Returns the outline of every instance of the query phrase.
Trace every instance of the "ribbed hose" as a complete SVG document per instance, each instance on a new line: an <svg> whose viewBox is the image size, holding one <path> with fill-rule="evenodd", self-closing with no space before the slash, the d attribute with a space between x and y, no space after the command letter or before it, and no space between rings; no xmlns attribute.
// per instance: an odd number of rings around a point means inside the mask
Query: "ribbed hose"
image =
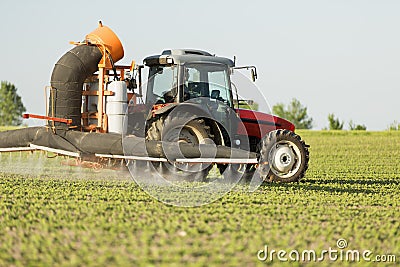
<svg viewBox="0 0 400 267"><path fill-rule="evenodd" d="M82 94L83 85L84 81L98 69L98 64L102 57L101 51L95 46L79 45L70 50L61 57L55 65L51 78L51 85L53 89L53 94L50 94L49 103L49 116L52 116L61 118L72 119L72 125L77 126L81 125L81 116ZM68 126L63 123L55 123L56 130L67 130ZM51 127L53 122L48 122Z"/></svg>

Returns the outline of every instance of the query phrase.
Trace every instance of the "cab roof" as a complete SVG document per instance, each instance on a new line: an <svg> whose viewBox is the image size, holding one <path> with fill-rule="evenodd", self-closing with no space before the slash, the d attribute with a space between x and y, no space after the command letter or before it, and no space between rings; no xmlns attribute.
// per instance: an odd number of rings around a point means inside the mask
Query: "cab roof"
<svg viewBox="0 0 400 267"><path fill-rule="evenodd" d="M234 67L234 62L228 58L218 57L209 53L205 51L192 49L171 49L169 50L164 50L161 55L157 55L146 57L144 60L144 64L148 66L161 65L170 65L174 64L178 65L182 65L186 63L202 63L206 62L213 63L217 63L226 65L230 67Z"/></svg>

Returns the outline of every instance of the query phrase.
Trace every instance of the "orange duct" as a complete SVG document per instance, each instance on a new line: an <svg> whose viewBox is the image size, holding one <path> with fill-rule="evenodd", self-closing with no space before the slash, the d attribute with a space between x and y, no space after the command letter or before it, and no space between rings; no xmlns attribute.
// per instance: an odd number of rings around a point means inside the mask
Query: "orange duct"
<svg viewBox="0 0 400 267"><path fill-rule="evenodd" d="M99 22L99 27L90 33L86 37L86 41L97 45L104 54L104 47L111 56L114 63L118 61L124 57L124 50L120 40L114 32L107 26L103 26L101 22Z"/></svg>

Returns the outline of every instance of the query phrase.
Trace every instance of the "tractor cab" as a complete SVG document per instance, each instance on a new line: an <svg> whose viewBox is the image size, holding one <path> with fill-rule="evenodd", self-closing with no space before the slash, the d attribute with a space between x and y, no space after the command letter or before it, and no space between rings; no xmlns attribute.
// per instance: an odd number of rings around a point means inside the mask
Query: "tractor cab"
<svg viewBox="0 0 400 267"><path fill-rule="evenodd" d="M198 50L186 50L181 49L177 50L164 50L161 55L150 56L144 59L144 63L149 69L145 104L150 110L151 117L147 118L146 134L147 138L152 139L161 140L162 136L153 137L151 133L155 126L155 124L160 125L172 119L176 122L179 118L183 121L183 116L201 118L202 125L197 126L208 130L206 137L219 135L219 138L213 139L218 145L227 144L224 140L223 136L231 136L237 132L238 122L238 117L233 106L233 98L230 78L231 70L234 65L233 61L229 59L215 56L207 52ZM201 138L197 137L191 139L199 139L195 142L203 142ZM154 123L155 121L163 123Z"/></svg>
<svg viewBox="0 0 400 267"><path fill-rule="evenodd" d="M145 65L149 67L149 77L147 86L146 103L156 105L174 103L181 103L198 98L207 98L213 100L217 100L232 108L233 108L233 100L230 79L230 68L234 66L233 60L214 56L206 52L198 50L165 50L161 55L151 56L144 59Z"/></svg>

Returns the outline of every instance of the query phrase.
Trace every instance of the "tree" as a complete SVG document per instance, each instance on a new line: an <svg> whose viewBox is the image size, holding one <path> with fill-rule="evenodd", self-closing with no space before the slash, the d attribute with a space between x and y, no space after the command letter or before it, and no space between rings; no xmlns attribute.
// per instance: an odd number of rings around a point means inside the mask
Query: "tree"
<svg viewBox="0 0 400 267"><path fill-rule="evenodd" d="M308 117L307 111L307 107L305 107L301 104L299 100L293 98L290 104L286 107L283 103L279 103L273 106L272 110L274 114L290 121L299 129L311 129L312 127L312 123L313 119Z"/></svg>
<svg viewBox="0 0 400 267"><path fill-rule="evenodd" d="M400 123L396 121L395 121L389 125L388 128L389 131L400 131Z"/></svg>
<svg viewBox="0 0 400 267"><path fill-rule="evenodd" d="M17 89L14 85L10 83L5 81L1 81L0 96L0 126L16 126L21 125L22 121L22 115L26 110L26 109L22 102L21 97L17 93Z"/></svg>
<svg viewBox="0 0 400 267"><path fill-rule="evenodd" d="M368 128L364 125L361 125L357 124L357 125L351 120L350 119L349 125L349 129L352 130L364 130L364 131Z"/></svg>
<svg viewBox="0 0 400 267"><path fill-rule="evenodd" d="M332 114L328 114L329 128L331 130L342 130L344 122L340 122L339 118L335 118L335 116L332 112Z"/></svg>

